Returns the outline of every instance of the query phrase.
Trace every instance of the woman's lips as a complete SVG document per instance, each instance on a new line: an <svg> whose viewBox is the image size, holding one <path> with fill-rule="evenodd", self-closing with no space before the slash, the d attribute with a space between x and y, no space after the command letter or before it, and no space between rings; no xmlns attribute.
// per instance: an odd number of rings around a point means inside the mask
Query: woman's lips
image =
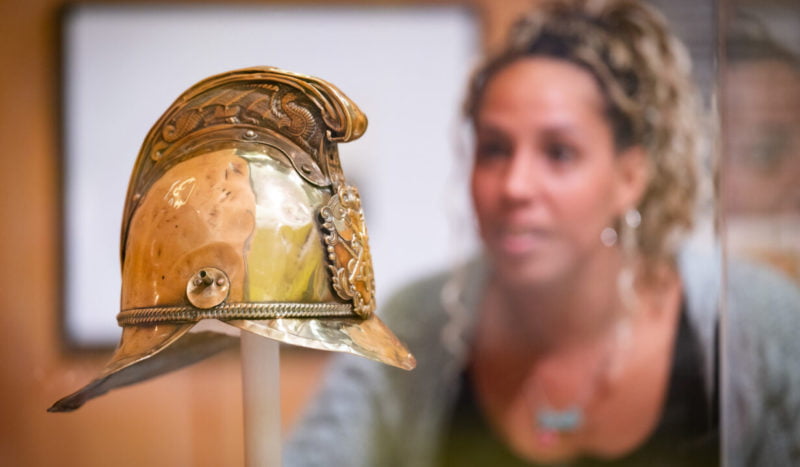
<svg viewBox="0 0 800 467"><path fill-rule="evenodd" d="M496 234L497 245L502 253L512 256L517 256L531 253L542 246L547 239L547 233L543 229L535 228L514 227L499 229Z"/></svg>

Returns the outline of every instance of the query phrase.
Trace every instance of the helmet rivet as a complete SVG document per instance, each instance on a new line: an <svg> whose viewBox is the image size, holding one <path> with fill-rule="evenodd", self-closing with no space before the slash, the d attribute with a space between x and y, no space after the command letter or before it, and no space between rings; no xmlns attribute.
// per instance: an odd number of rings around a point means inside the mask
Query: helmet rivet
<svg viewBox="0 0 800 467"><path fill-rule="evenodd" d="M227 299L229 293L230 285L229 279L225 273L219 269L211 267L206 267L199 270L188 280L186 290L186 295L189 302L194 306L201 309L207 309L219 305Z"/></svg>
<svg viewBox="0 0 800 467"><path fill-rule="evenodd" d="M253 139L256 135L255 131L251 129L246 131L245 130L244 137L248 139Z"/></svg>
<svg viewBox="0 0 800 467"><path fill-rule="evenodd" d="M303 173L307 174L311 174L312 170L310 166L307 164L305 163L301 165L301 169Z"/></svg>

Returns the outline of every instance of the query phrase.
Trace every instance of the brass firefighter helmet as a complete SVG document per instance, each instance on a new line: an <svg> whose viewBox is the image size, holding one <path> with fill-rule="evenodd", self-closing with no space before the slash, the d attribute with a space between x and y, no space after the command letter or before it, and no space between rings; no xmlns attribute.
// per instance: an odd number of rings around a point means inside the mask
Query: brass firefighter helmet
<svg viewBox="0 0 800 467"><path fill-rule="evenodd" d="M69 411L115 387L128 385L195 362L225 347L231 338L212 331L190 332L202 320L216 320L281 342L324 350L347 352L406 369L415 367L415 359L375 314L374 279L366 229L358 191L346 182L338 157L337 143L354 140L365 132L368 120L358 107L337 88L323 80L268 67L257 67L228 72L205 79L182 94L151 129L144 142L132 174L124 210L121 234L122 291L118 323L124 328L119 346L102 373L85 387L55 403L49 411Z"/></svg>

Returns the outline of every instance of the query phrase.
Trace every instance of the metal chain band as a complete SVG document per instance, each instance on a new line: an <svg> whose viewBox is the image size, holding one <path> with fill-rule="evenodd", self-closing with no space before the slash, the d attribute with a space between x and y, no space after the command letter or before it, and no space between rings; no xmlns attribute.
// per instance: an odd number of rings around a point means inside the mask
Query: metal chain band
<svg viewBox="0 0 800 467"><path fill-rule="evenodd" d="M121 311L117 316L119 326L143 325L159 323L193 323L205 319L233 320L246 319L256 320L290 318L305 318L359 317L354 313L352 304L316 303L265 302L267 303L224 303L209 309L200 309L189 306L173 306L138 308Z"/></svg>

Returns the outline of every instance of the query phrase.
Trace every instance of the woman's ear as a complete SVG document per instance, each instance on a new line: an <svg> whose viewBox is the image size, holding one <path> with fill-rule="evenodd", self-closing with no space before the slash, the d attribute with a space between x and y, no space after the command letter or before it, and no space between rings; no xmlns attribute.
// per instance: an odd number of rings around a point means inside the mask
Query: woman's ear
<svg viewBox="0 0 800 467"><path fill-rule="evenodd" d="M650 166L649 159L644 148L637 145L624 150L617 155L617 174L618 178L617 191L617 197L618 207L621 213L637 206L641 200L649 183L650 175Z"/></svg>

